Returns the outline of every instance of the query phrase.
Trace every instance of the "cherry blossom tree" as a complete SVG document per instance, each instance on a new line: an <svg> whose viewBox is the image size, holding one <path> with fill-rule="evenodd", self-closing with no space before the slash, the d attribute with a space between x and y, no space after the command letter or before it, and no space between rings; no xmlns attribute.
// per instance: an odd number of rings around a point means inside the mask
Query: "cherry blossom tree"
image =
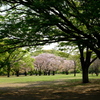
<svg viewBox="0 0 100 100"><path fill-rule="evenodd" d="M55 54L44 53L39 55L35 57L34 56L35 61L34 64L36 73L38 70L38 72L40 76L43 70L44 74L44 75L48 75L46 74L50 75L51 71L53 75L55 75L55 71L59 70L67 72L65 73L68 74L68 71L72 69L73 69L75 73L75 69L76 65L75 67L75 61L71 60L67 60L64 58L57 56L53 55Z"/></svg>
<svg viewBox="0 0 100 100"><path fill-rule="evenodd" d="M35 62L34 63L36 75L37 75L37 70L39 73L40 76L41 74L41 72L44 61L42 57L38 56L35 57Z"/></svg>
<svg viewBox="0 0 100 100"><path fill-rule="evenodd" d="M60 70L64 72L66 72L67 76L68 75L68 71L72 69L75 71L75 66L76 68L75 63L75 61L71 60L64 60L62 63L61 67L60 65Z"/></svg>
<svg viewBox="0 0 100 100"><path fill-rule="evenodd" d="M49 76L51 71L52 71L54 76L56 70L57 71L58 70L60 65L61 65L61 60L62 62L63 58L53 55L55 54L44 53L39 55L35 57L34 56L35 62L34 63L35 69L39 71L41 73L42 70L44 73L44 75L47 75L47 72Z"/></svg>
<svg viewBox="0 0 100 100"><path fill-rule="evenodd" d="M59 70L60 65L61 66L64 59L64 58L57 56L54 58L49 59L50 61L49 67L52 72L53 75L55 75L55 71Z"/></svg>

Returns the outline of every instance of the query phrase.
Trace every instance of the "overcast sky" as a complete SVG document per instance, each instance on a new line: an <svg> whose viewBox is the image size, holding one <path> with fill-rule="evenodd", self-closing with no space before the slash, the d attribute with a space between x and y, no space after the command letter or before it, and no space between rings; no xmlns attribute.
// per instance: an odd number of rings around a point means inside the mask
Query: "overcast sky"
<svg viewBox="0 0 100 100"><path fill-rule="evenodd" d="M56 48L57 44L58 43L53 43L49 45L44 45L43 48L43 50L48 50Z"/></svg>

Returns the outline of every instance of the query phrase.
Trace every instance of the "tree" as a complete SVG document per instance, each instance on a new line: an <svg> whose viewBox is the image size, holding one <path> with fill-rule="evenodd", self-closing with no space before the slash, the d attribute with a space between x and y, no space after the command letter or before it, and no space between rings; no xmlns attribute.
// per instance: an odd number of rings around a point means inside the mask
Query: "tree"
<svg viewBox="0 0 100 100"><path fill-rule="evenodd" d="M33 58L35 59L34 63L35 69L39 71L40 74L38 75L41 75L41 71L45 72L44 73L44 75L48 75L46 74L50 75L51 70L54 76L55 74L55 70L56 72L59 68L59 67L62 63L64 59L65 58L58 57L60 56L55 56L54 54L44 53L39 55Z"/></svg>
<svg viewBox="0 0 100 100"><path fill-rule="evenodd" d="M81 67L80 56L79 51L77 51L75 52L69 56L67 60L71 60L75 61L76 65L75 63L76 67L76 70L74 71L79 72L80 72L82 68Z"/></svg>
<svg viewBox="0 0 100 100"><path fill-rule="evenodd" d="M69 72L69 70L73 69L74 71L74 77L75 75L76 66L75 61L71 60L63 60L63 61L60 67L60 70L65 72L67 76Z"/></svg>
<svg viewBox="0 0 100 100"><path fill-rule="evenodd" d="M58 69L59 71L59 68L61 65L64 59L64 58L57 56L53 57L55 58L49 58L49 63L50 71L52 71L52 74L55 75L55 73Z"/></svg>
<svg viewBox="0 0 100 100"><path fill-rule="evenodd" d="M27 76L27 72L29 72L29 71L32 72L34 68L34 60L35 59L31 58L31 55L27 53L27 54L23 56L21 68L22 70L23 68L25 76ZM31 74L32 73L30 73L30 74Z"/></svg>
<svg viewBox="0 0 100 100"><path fill-rule="evenodd" d="M70 0L64 0L60 1L52 0L48 1L44 0L36 0L32 1L26 0L27 1L21 0L16 0L18 1L12 0L0 0L3 2L7 3L11 8L8 7L9 10L14 8L15 10L12 12L13 16L9 15L9 17L7 18L11 18L12 24L9 25L9 29L10 28L14 27L13 32L16 32L15 26L16 27L21 30L18 31L22 32L21 36L22 35L23 36L23 30L28 37L26 38L30 38L29 33L32 32L32 33L30 34L35 34L34 40L33 41L32 35L30 42L36 41L39 41L34 44L42 44L46 42L62 41L66 41L66 39L67 37L67 40L79 41L81 40L81 43L86 45L86 42L92 50L99 56L99 33L99 21L98 23L99 17L99 3L100 1L88 0L89 1L81 0L76 0L78 1ZM15 34L11 33L10 32L11 36L14 35L16 40L17 38L15 37L19 37L21 38L19 39L23 41L23 39L22 37L18 35L20 33L18 32L19 33L15 36ZM46 35L48 31L49 36L47 35L45 37L43 36L45 33ZM43 32L43 34L36 34L38 32ZM20 21L16 21L16 18L20 19ZM54 35L52 34L50 36L50 33L55 33ZM13 43L19 42L15 40L14 40L15 42ZM31 20L34 23L30 23ZM4 31L2 31L2 34L4 34ZM94 4L97 6L92 6ZM56 35L56 41L54 37L55 37ZM95 12L95 13L92 12L96 11ZM27 43L23 44L26 45L26 44ZM23 6L18 6L21 5ZM21 17L19 16L22 15ZM23 16L26 15L28 16ZM42 7L42 11L41 9ZM57 25L57 29L56 27ZM63 31L63 35L62 33Z"/></svg>
<svg viewBox="0 0 100 100"><path fill-rule="evenodd" d="M63 41L71 41L75 43L78 47L80 52L81 58L81 62L84 76L83 82L85 83L89 82L87 74L89 65L90 65L90 60L91 54L89 51L94 51L100 59L100 31L99 26L100 22L99 13L100 5L100 0L96 1L92 0L76 0L78 1L72 0L48 0L50 1L44 0L33 0L35 1L29 0L16 0L18 1L12 0L0 0L3 2L8 5L11 5L7 8L9 9L8 16L4 19L11 19L9 20L4 20L4 22L2 23L1 24L1 38L8 37L10 38L10 42L6 44L10 45L14 44L18 44L18 46L16 47L23 46L27 46L43 45L43 44L56 42ZM84 62L83 51L84 48L88 49L87 52L87 60L85 61ZM87 67L84 68L85 64ZM6 22L8 24L4 24ZM84 73L85 70L86 73ZM86 63L88 63L89 61L89 64ZM13 36L13 40L12 38Z"/></svg>
<svg viewBox="0 0 100 100"><path fill-rule="evenodd" d="M45 61L45 57L42 57L41 55L39 56L34 57L35 61L34 64L36 71L39 71L39 76L43 73L41 73L43 65Z"/></svg>
<svg viewBox="0 0 100 100"><path fill-rule="evenodd" d="M21 59L13 64L12 69L13 70L16 72L16 76L19 76L19 72L22 73L26 74L24 75L27 76L27 72L28 74L29 70L31 75L34 68L33 63L34 63L34 59L32 58L31 57L29 53L27 53L29 52L25 53Z"/></svg>
<svg viewBox="0 0 100 100"><path fill-rule="evenodd" d="M13 70L15 71L17 76L19 76L19 71L22 65L23 60L25 63L27 62L28 63L23 66L25 67L25 65L30 65L32 63L33 66L33 61L30 62L29 60L32 59L28 57L28 52L27 51L20 48L16 49L12 49L8 51L4 52L6 53L0 54L0 55L2 59L0 60L0 64L1 66L0 67L2 68L6 67L7 71L7 76L10 77L10 73L12 69ZM26 61L26 57L28 60Z"/></svg>
<svg viewBox="0 0 100 100"><path fill-rule="evenodd" d="M11 66L12 62L10 58L11 58L12 54L14 51L15 50L10 50L9 52L5 52L5 55L2 56L4 56L2 61L0 63L1 67L0 68L6 67L7 72L7 76L10 77Z"/></svg>
<svg viewBox="0 0 100 100"><path fill-rule="evenodd" d="M77 42L77 46L75 43L71 42L61 42L60 45L61 46L67 47L66 46L65 44L67 44L67 46L73 46L71 48L75 50L76 49L78 49L78 51L80 55L80 59L82 70L82 77L83 81L82 79L83 83L88 83L89 82L88 71L89 67L97 58L93 51L88 47L88 44L87 46L81 43L82 42ZM91 56L94 55L94 57ZM92 60L90 59L93 58ZM74 45L74 49L73 47ZM64 48L63 47L63 49L64 49ZM72 51L73 51L73 50L72 49Z"/></svg>
<svg viewBox="0 0 100 100"><path fill-rule="evenodd" d="M21 60L17 62L12 66L12 70L14 71L16 76L18 77L19 75L19 73L21 69L22 64Z"/></svg>
<svg viewBox="0 0 100 100"><path fill-rule="evenodd" d="M100 59L96 59L90 67L89 69L92 74L95 73L97 77L100 71Z"/></svg>

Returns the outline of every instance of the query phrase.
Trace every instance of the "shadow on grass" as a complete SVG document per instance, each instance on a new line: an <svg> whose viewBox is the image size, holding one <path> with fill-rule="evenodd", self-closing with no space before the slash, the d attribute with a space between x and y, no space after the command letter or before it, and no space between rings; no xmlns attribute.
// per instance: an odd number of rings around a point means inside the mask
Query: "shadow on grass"
<svg viewBox="0 0 100 100"><path fill-rule="evenodd" d="M0 87L0 100L100 100L100 80L91 80L91 83L86 84L82 84L81 82L82 81L78 79L76 80L69 80L65 81L67 80L50 81L42 82L26 83L16 83L15 86L4 87ZM22 85L25 84L27 85Z"/></svg>

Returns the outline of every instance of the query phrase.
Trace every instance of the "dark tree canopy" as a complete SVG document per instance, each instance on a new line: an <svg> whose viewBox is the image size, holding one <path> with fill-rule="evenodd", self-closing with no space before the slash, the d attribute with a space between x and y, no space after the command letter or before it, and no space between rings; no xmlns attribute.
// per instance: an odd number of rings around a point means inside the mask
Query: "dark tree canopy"
<svg viewBox="0 0 100 100"><path fill-rule="evenodd" d="M4 21L0 26L1 30L0 31L0 39L2 40L5 38L9 38L9 43L7 40L7 45L16 44L18 45L16 46L29 46L42 45L48 43L64 41L72 41L77 44L81 44L85 47L87 47L87 46L96 53L99 58L100 58L100 27L99 29L100 23L100 17L99 19L100 13L100 0L94 1L96 0L1 0L1 4L4 5L9 5L8 8L8 13L5 9L4 11L7 13L7 16L1 19ZM0 12L3 12L3 9L2 11Z"/></svg>

